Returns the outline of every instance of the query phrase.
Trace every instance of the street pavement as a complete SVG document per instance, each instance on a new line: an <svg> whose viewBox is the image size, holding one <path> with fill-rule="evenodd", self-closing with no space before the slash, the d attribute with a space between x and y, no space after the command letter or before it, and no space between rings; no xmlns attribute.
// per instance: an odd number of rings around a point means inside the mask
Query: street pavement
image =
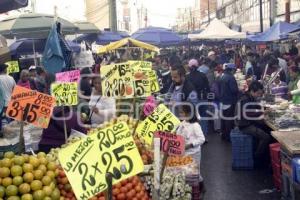
<svg viewBox="0 0 300 200"><path fill-rule="evenodd" d="M231 167L231 147L230 143L221 140L220 135L213 133L208 136L209 142L202 146L202 154L201 173L204 178L204 182L206 190L204 197L205 200L280 200L280 194L274 187L272 180L272 174L271 169L247 171L233 171Z"/></svg>

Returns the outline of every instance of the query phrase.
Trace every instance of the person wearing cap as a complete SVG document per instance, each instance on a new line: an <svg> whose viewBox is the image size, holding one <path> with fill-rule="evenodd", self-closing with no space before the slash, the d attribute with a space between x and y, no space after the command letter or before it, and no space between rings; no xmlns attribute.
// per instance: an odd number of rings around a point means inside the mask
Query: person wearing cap
<svg viewBox="0 0 300 200"><path fill-rule="evenodd" d="M234 127L234 123L233 119L227 119L229 118L233 118L234 116L236 104L238 100L239 91L237 82L234 76L235 71L236 69L235 64L231 63L225 63L224 66L224 71L220 79L220 97L221 121L222 139L225 140L230 141L230 133L231 131Z"/></svg>
<svg viewBox="0 0 300 200"><path fill-rule="evenodd" d="M198 99L201 103L203 103L207 102L207 96L210 90L209 87L209 83L207 78L205 74L199 71L198 70L199 67L198 62L196 59L191 59L188 64L190 71L190 72L187 76L187 80L189 80L193 85L197 93ZM200 124L204 135L207 135L208 133L208 121L206 120L200 119ZM207 109L207 105L201 105L198 110L200 117L204 118L207 117L207 113L206 115Z"/></svg>
<svg viewBox="0 0 300 200"><path fill-rule="evenodd" d="M209 70L206 74L209 82L209 84L211 87L212 85L215 80L214 72L215 68L219 65L218 64L216 61L216 53L214 51L210 51L207 57L209 61L208 68L209 66Z"/></svg>

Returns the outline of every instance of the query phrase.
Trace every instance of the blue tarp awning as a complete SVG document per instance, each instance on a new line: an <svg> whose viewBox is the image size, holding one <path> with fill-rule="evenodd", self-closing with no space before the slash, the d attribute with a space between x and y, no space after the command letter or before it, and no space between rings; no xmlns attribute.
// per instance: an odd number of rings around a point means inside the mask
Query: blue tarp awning
<svg viewBox="0 0 300 200"><path fill-rule="evenodd" d="M180 45L184 43L186 41L176 33L169 29L157 27L147 27L149 28L144 28L140 29L132 35L132 38L143 42L151 44L156 46L163 47Z"/></svg>
<svg viewBox="0 0 300 200"><path fill-rule="evenodd" d="M1 0L0 3L0 13L4 13L12 10L18 9L24 7L26 7L28 4L28 0Z"/></svg>
<svg viewBox="0 0 300 200"><path fill-rule="evenodd" d="M17 55L15 56L23 55L27 55L35 53L34 52L34 48L36 53L43 53L46 43L46 39L33 39L23 38L25 39L20 39L10 45L9 47L11 55ZM74 43L70 41L67 41L68 44L73 52L79 53L81 50L81 48L79 44Z"/></svg>
<svg viewBox="0 0 300 200"><path fill-rule="evenodd" d="M121 32L118 32L104 31L100 33L96 33L84 34L80 36L73 40L73 42L80 43L83 41L85 41L91 43L95 42L99 45L104 45L108 44L112 42L118 41L126 37L129 37L128 33L120 31Z"/></svg>
<svg viewBox="0 0 300 200"><path fill-rule="evenodd" d="M300 27L296 26L297 25L290 24L286 22L279 22L275 24L274 25L264 32L253 36L250 36L246 39L257 42L266 42L277 41L282 39L286 39L288 33L293 32L297 30L300 30Z"/></svg>

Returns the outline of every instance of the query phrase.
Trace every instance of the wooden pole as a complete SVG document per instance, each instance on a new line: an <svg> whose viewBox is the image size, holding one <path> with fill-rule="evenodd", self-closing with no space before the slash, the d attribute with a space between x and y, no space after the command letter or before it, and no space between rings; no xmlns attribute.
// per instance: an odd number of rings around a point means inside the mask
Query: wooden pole
<svg viewBox="0 0 300 200"><path fill-rule="evenodd" d="M106 173L107 189L105 193L105 199L107 200L111 200L113 199L112 190L112 177L110 173Z"/></svg>
<svg viewBox="0 0 300 200"><path fill-rule="evenodd" d="M64 105L62 108L63 110L62 111L63 119L64 131L65 139L65 143L67 143L68 136L67 133L67 127L65 117Z"/></svg>

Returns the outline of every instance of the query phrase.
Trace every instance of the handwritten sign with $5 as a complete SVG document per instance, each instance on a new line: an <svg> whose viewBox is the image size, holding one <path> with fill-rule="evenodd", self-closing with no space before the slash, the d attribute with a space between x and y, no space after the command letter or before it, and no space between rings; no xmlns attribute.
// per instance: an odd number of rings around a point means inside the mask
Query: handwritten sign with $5
<svg viewBox="0 0 300 200"><path fill-rule="evenodd" d="M144 166L142 160L129 129L126 123L122 122L104 129L94 129L89 136L76 143L73 144L64 149L59 152L59 160L71 184L77 198L77 199L86 200L107 189L106 173L112 174L112 183L115 184L121 181L137 174L144 170Z"/></svg>
<svg viewBox="0 0 300 200"><path fill-rule="evenodd" d="M16 73L20 71L19 66L19 65L18 61L11 61L4 63L9 66L7 68L7 73L9 74Z"/></svg>
<svg viewBox="0 0 300 200"><path fill-rule="evenodd" d="M72 82L74 83L53 83L51 86L51 93L56 99L57 106L66 106L77 105L78 103L78 93L77 88L78 86L76 82Z"/></svg>
<svg viewBox="0 0 300 200"><path fill-rule="evenodd" d="M53 108L55 105L55 100L52 96L48 95L19 86L15 86L5 115L19 121L24 121L39 127L43 128L47 128L52 114Z"/></svg>
<svg viewBox="0 0 300 200"><path fill-rule="evenodd" d="M143 139L147 144L151 145L153 141L154 133L158 131L160 131L173 132L181 122L179 120L165 105L161 104L157 107L156 107L152 114L150 115L143 121L139 124L136 131L138 136L139 137Z"/></svg>

